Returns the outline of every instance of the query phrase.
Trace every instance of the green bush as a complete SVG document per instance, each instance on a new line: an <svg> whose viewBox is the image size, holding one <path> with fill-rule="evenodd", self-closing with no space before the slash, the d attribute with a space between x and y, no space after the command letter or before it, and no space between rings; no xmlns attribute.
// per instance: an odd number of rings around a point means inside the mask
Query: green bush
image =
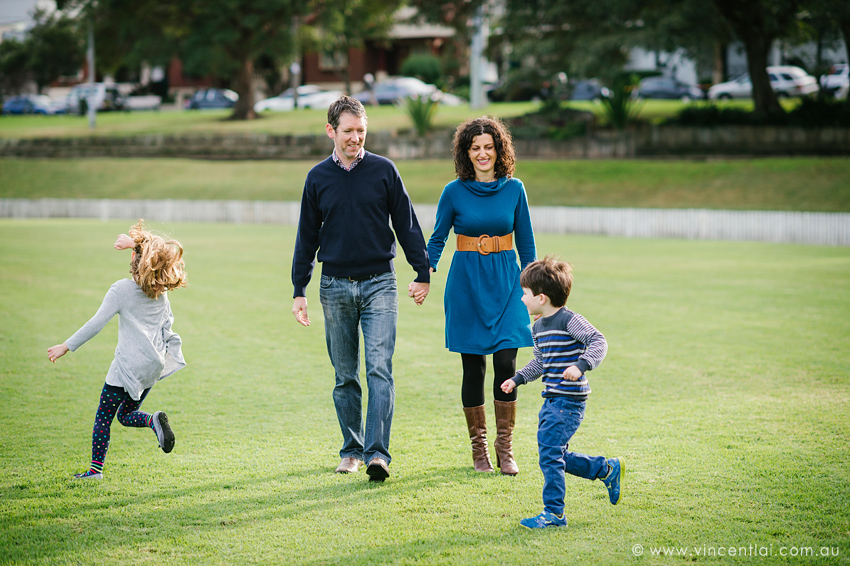
<svg viewBox="0 0 850 566"><path fill-rule="evenodd" d="M402 75L415 77L425 82L442 86L443 71L441 61L437 56L429 54L414 54L405 59L400 70Z"/></svg>
<svg viewBox="0 0 850 566"><path fill-rule="evenodd" d="M712 103L697 104L686 107L674 118L665 123L689 126L708 127L726 125L757 125L790 126L806 128L837 127L850 127L850 103L819 97L804 97L798 106L788 112L776 112L765 114L759 114L738 108L720 107Z"/></svg>
<svg viewBox="0 0 850 566"><path fill-rule="evenodd" d="M565 140L586 135L589 125L594 119L592 114L588 112L561 107L560 105L544 105L537 111L514 118L505 119L514 139L540 139Z"/></svg>

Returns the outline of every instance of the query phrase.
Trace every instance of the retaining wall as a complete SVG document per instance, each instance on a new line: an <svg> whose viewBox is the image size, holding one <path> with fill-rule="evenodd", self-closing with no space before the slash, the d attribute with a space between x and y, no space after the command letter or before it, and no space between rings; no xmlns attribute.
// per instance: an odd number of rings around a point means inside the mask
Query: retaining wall
<svg viewBox="0 0 850 566"><path fill-rule="evenodd" d="M563 141L541 140L514 140L519 158L550 158L592 159L641 157L812 155L850 155L850 129L834 128L815 129L736 126L693 128L669 126L647 126L623 132L597 131L590 135ZM0 157L47 158L110 157L179 157L213 159L321 159L330 154L332 144L325 134L304 136L256 134L203 135L159 135L109 137L0 139ZM422 137L410 132L375 132L369 134L367 145L369 150L392 159L445 159L450 157L452 130L441 130Z"/></svg>

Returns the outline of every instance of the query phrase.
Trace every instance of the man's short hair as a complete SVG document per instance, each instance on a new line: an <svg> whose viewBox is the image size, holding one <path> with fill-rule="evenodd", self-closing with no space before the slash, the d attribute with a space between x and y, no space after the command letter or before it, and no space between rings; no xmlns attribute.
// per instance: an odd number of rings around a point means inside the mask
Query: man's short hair
<svg viewBox="0 0 850 566"><path fill-rule="evenodd" d="M343 95L329 106L328 113L328 122L335 131L338 127L342 113L347 112L352 114L357 117L363 118L364 122L367 120L366 111L362 103L358 100L352 97Z"/></svg>
<svg viewBox="0 0 850 566"><path fill-rule="evenodd" d="M543 294L547 296L554 307L561 307L565 305L570 294L573 281L572 268L570 264L547 255L545 258L531 263L521 272L521 286L530 290L535 295Z"/></svg>

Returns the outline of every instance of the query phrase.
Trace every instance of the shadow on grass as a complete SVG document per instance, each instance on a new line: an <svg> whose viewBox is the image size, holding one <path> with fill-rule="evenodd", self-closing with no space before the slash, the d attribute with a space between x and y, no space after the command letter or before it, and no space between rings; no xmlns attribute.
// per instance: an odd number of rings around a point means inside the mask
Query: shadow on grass
<svg viewBox="0 0 850 566"><path fill-rule="evenodd" d="M139 544L165 544L174 538L201 529L214 536L225 536L228 528L255 528L267 522L303 522L307 516L343 517L343 521L362 521L361 510L373 509L380 511L367 519L378 521L392 520L400 501L408 504L410 513L416 513L420 500L416 498L425 493L450 493L454 490L471 494L505 477L498 474L478 474L467 466L420 469L412 473L395 473L384 483L369 482L364 469L355 474L333 474L332 468L315 466L277 474L233 476L222 475L221 479L179 487L142 491L129 482L121 484L104 480L20 483L0 489L0 499L14 504L0 523L7 542L5 559L14 563L45 562L69 558L81 552L91 552L94 544L102 552L117 552L126 546L126 538L109 536L115 530L139 530ZM410 552L424 544L434 546L438 540L417 539L393 546L395 552ZM368 552L375 557L386 556L388 546ZM485 544L486 540L474 537L475 541L452 543L460 545ZM443 512L440 508L428 509L432 515ZM446 505L456 505L456 498L451 498ZM319 558L314 564L327 563ZM449 543L441 541L440 549Z"/></svg>

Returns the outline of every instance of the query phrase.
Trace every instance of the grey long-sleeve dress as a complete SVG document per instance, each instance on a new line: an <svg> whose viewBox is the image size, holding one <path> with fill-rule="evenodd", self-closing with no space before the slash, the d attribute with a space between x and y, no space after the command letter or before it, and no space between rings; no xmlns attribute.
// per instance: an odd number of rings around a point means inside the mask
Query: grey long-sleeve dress
<svg viewBox="0 0 850 566"><path fill-rule="evenodd" d="M150 299L134 280L122 278L111 286L96 314L64 343L73 352L100 332L115 315L119 315L119 336L114 359L105 378L107 384L124 388L134 400L138 400L145 389L152 387L156 382L174 373L186 366L181 350L182 342L180 336L172 331L173 317L166 292L155 299Z"/></svg>

